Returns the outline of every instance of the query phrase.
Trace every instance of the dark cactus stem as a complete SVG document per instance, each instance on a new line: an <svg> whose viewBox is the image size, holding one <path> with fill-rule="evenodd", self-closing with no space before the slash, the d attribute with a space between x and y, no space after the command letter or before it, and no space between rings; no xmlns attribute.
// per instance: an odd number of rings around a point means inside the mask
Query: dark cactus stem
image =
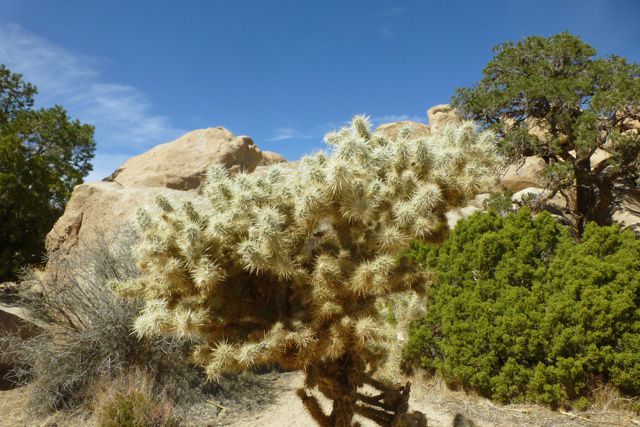
<svg viewBox="0 0 640 427"><path fill-rule="evenodd" d="M416 412L408 413L408 401L410 393L410 383L400 386L389 384L375 379L365 373L365 365L361 358L351 354L347 354L339 359L310 369L307 373L307 386L317 386L319 390L324 396L333 401L332 411L328 416L324 413L317 399L309 394L303 389L298 390L298 395L309 412L317 423L322 427L351 427L361 425L353 420L355 414L369 419L382 426L405 427L426 427L426 419L422 413ZM372 396L358 392L359 388L366 384L379 393Z"/></svg>
<svg viewBox="0 0 640 427"><path fill-rule="evenodd" d="M334 387L336 393L333 398L333 408L330 417L335 427L351 427L354 414L357 397L357 391L359 383L360 372L358 364L350 354L345 354L334 366L330 371L331 376L330 380Z"/></svg>

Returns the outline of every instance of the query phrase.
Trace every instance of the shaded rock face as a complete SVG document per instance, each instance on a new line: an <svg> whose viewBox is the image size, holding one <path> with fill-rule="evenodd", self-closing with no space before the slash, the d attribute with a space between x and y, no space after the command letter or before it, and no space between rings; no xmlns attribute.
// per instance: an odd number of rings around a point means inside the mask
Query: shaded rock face
<svg viewBox="0 0 640 427"><path fill-rule="evenodd" d="M174 141L159 145L144 153L130 159L110 176L105 180L115 182L125 187L154 187L169 188L177 190L192 190L197 191L201 186L208 166L215 162L223 163L231 172L241 171L252 172L263 159L262 151L255 145L249 136L236 136L222 127L212 128L195 130L186 134Z"/></svg>
<svg viewBox="0 0 640 427"><path fill-rule="evenodd" d="M178 203L182 200L189 200L197 204L204 202L204 198L199 195L208 167L215 162L222 163L232 172L253 172L258 165L286 162L285 158L276 153L261 151L248 136L236 136L226 129L219 127L192 131L174 141L159 145L144 153L128 160L109 177L100 182L83 184L75 188L63 214L46 237L45 246L49 257L72 255L81 242L88 242L99 232L108 237L130 222L140 207L155 209L154 199L158 193Z"/></svg>
<svg viewBox="0 0 640 427"><path fill-rule="evenodd" d="M31 321L24 313L23 309L16 307L0 304L0 331L6 332L10 334L18 335L23 339L28 339L40 333L42 329Z"/></svg>
<svg viewBox="0 0 640 427"><path fill-rule="evenodd" d="M523 163L519 164L513 164L508 167L500 179L500 183L503 187L512 191L517 192L527 188L542 188L545 186L542 180L542 176L541 174L546 164L543 159L536 157L527 157Z"/></svg>
<svg viewBox="0 0 640 427"><path fill-rule="evenodd" d="M77 246L80 241L90 241L99 231L107 236L115 232L126 223L132 219L138 208L143 207L155 208L154 200L157 194L161 194L172 200L189 200L196 201L202 198L195 193L164 188L143 188L139 187L127 188L115 182L102 182L83 184L75 188L62 216L58 220L51 231L47 235L45 244L47 252L50 256L57 254L68 254Z"/></svg>
<svg viewBox="0 0 640 427"><path fill-rule="evenodd" d="M612 219L620 224L623 228L627 228L633 230L640 237L640 189L636 188L637 189L626 189L620 193L612 214Z"/></svg>
<svg viewBox="0 0 640 427"><path fill-rule="evenodd" d="M0 333L4 334L17 335L23 340L27 340L42 332L41 328L29 320L21 308L0 304ZM7 390L15 387L17 385L10 381L7 377L17 361L12 353L5 352L0 352L0 390Z"/></svg>

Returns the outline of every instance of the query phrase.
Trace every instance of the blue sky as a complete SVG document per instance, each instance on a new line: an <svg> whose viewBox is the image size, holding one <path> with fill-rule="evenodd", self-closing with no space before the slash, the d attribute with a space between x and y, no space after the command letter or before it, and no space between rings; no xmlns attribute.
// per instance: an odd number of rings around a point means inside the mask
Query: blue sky
<svg viewBox="0 0 640 427"><path fill-rule="evenodd" d="M616 53L640 63L640 0L434 1L276 1L204 1L68 0L62 1L0 0L0 61L39 87L38 106L64 105L73 117L96 125L97 152L89 182L106 176L127 158L175 138L188 130L222 125L236 134L250 135L261 149L276 151L293 160L322 146L322 135L358 113L368 113L376 123L405 119L426 122L426 108L448 102L455 88L477 82L495 44L532 35L550 35L566 30L578 35L604 55Z"/></svg>

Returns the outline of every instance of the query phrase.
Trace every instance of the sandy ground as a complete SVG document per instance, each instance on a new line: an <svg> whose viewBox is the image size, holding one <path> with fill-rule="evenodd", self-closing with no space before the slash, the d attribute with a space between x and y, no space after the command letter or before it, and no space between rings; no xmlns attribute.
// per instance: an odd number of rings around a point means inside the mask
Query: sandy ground
<svg viewBox="0 0 640 427"><path fill-rule="evenodd" d="M438 380L418 378L413 381L411 402L411 409L426 413L429 427L488 427L533 426L547 427L558 426L640 426L640 418L629 412L613 409L615 402L608 402L595 409L577 414L556 412L536 405L519 405L497 406L485 399L461 392L450 391ZM315 425L295 394L295 390L303 384L303 376L298 373L269 373L252 380L237 383L232 387L228 387L226 396L208 399L181 410L180 414L186 426L294 427ZM51 416L46 419L35 420L27 418L24 408L28 387L0 392L0 426L92 426L91 421L82 416L75 416L68 414ZM456 417L464 419L467 423L453 423ZM367 420L360 420L364 426L375 426Z"/></svg>
<svg viewBox="0 0 640 427"><path fill-rule="evenodd" d="M441 382L436 380L416 379L413 384L410 404L411 410L418 410L426 414L429 426L435 427L468 426L486 427L533 426L640 426L640 419L634 419L633 414L614 410L574 414L555 412L536 405L513 405L498 407L486 399L460 392L449 391ZM224 424L245 427L273 426L290 427L315 425L295 394L295 390L303 384L302 375L294 373L281 374L278 380L280 391L273 404L258 411L230 415ZM364 426L372 426L376 425L366 420L360 420ZM460 423L460 419L472 420L473 424ZM453 423L457 415L458 424Z"/></svg>

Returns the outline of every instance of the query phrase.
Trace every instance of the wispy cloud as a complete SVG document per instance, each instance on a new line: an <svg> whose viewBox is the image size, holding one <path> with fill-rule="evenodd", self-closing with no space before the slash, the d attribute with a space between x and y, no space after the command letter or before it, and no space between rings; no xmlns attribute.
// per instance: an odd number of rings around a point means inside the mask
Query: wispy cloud
<svg viewBox="0 0 640 427"><path fill-rule="evenodd" d="M389 40L394 38L395 33L394 32L394 31L386 26L382 26L379 28L379 32L383 39Z"/></svg>
<svg viewBox="0 0 640 427"><path fill-rule="evenodd" d="M378 27L378 33L383 39L388 40L394 39L396 35L396 31L394 29L398 23L398 18L406 12L406 8L397 6L382 11L375 19L381 22Z"/></svg>
<svg viewBox="0 0 640 427"><path fill-rule="evenodd" d="M6 64L12 71L24 74L24 79L33 83L38 87L39 91L36 101L39 105L61 104L67 109L72 117L96 126L96 139L98 146L94 167L95 171L87 180L103 178L96 173L105 168L98 163L106 154L112 159L126 157L160 143L176 138L185 131L171 125L168 118L153 113L151 103L145 94L132 86L105 81L96 59L79 54L52 43L16 24L0 24L0 62Z"/></svg>
<svg viewBox="0 0 640 427"><path fill-rule="evenodd" d="M314 132L303 132L296 129L292 127L281 127L275 129L273 134L274 135L267 139L267 141L281 141L293 139L309 139L314 138L320 136Z"/></svg>

